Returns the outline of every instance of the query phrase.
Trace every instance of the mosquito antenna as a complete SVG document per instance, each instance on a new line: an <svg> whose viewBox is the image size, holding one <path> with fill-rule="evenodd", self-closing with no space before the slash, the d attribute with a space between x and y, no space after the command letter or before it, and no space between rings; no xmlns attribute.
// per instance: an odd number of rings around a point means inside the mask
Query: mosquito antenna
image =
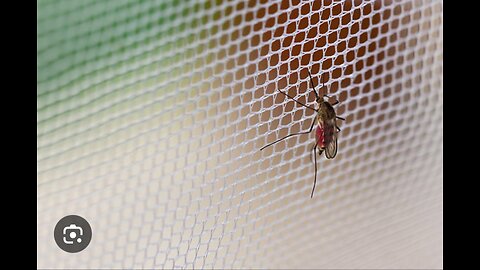
<svg viewBox="0 0 480 270"><path fill-rule="evenodd" d="M278 89L277 89L278 91L286 96L299 104L304 107L312 110L316 112L317 112L317 110L295 99L289 95L282 91Z"/></svg>
<svg viewBox="0 0 480 270"><path fill-rule="evenodd" d="M321 79L322 87L323 88L324 87L324 83L323 78L324 73L322 72L321 78L319 79Z"/></svg>
<svg viewBox="0 0 480 270"><path fill-rule="evenodd" d="M322 73L321 78L322 88L325 87L324 84L323 77L324 73ZM329 98L331 97L326 94L322 95L325 96L328 98ZM328 93L328 88L327 91Z"/></svg>
<svg viewBox="0 0 480 270"><path fill-rule="evenodd" d="M309 69L307 69L310 79L311 84L313 89L314 95L315 93L316 100L320 99L319 98L319 96L315 88L315 84L314 83L310 72Z"/></svg>

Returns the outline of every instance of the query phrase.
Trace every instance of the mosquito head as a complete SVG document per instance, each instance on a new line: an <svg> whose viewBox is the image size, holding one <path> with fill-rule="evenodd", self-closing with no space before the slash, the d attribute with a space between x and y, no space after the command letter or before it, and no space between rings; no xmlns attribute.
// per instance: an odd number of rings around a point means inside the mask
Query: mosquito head
<svg viewBox="0 0 480 270"><path fill-rule="evenodd" d="M328 101L329 95L328 97L325 93L323 96L318 96L317 101L317 103L326 102Z"/></svg>

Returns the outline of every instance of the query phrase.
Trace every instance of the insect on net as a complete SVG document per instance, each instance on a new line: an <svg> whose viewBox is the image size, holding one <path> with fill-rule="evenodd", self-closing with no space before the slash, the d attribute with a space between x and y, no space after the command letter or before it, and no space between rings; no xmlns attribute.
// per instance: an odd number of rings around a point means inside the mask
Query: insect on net
<svg viewBox="0 0 480 270"><path fill-rule="evenodd" d="M37 14L37 165L37 267L45 268L442 268L443 114L443 2L434 0L390 1L116 1L38 1ZM292 133L306 130L316 114L280 94L281 89L305 104L314 104L316 98L310 94L309 69L320 93L339 100L335 111L346 120L339 121L338 152L334 159L317 158L318 172L314 198L310 198L315 170L309 152L315 141L315 133L292 137L260 152L261 146ZM88 247L76 256L69 256L55 246L52 236L54 225L62 216L76 214L86 218L92 227L93 237ZM325 86L320 88L322 73Z"/></svg>

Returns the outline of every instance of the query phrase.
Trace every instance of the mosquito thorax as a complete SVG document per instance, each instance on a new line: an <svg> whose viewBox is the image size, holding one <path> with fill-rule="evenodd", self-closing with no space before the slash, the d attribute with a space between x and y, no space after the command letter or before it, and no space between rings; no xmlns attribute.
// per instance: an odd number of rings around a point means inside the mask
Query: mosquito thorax
<svg viewBox="0 0 480 270"><path fill-rule="evenodd" d="M316 100L317 103L328 102L328 100L326 100L324 96L322 97L318 97Z"/></svg>
<svg viewBox="0 0 480 270"><path fill-rule="evenodd" d="M323 120L326 120L335 119L336 113L335 115L335 111L333 107L328 101L324 100L323 100L318 103L318 113L319 117Z"/></svg>

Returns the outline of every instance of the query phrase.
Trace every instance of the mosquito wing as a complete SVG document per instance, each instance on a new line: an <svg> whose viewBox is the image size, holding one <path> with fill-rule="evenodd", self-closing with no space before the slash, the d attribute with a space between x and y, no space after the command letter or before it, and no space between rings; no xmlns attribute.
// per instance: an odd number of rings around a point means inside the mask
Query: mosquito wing
<svg viewBox="0 0 480 270"><path fill-rule="evenodd" d="M328 128L325 129L326 134L325 143L325 155L327 159L332 159L336 156L337 152L337 130L335 124L335 122L331 123L329 123Z"/></svg>

